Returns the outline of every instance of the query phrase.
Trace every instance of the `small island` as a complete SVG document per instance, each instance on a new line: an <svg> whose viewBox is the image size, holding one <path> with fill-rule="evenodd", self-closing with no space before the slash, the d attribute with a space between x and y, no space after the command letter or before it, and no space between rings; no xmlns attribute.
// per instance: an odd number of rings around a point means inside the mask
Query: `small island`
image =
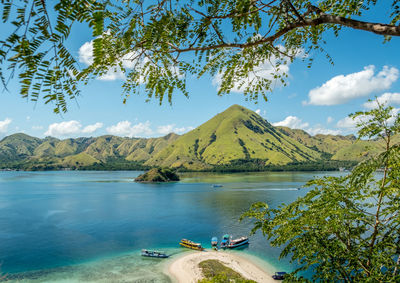
<svg viewBox="0 0 400 283"><path fill-rule="evenodd" d="M152 169L151 169L145 173L140 175L136 178L135 177L135 182L151 183L170 182L175 182L180 180L178 175L176 174L174 170L167 168L154 168Z"/></svg>

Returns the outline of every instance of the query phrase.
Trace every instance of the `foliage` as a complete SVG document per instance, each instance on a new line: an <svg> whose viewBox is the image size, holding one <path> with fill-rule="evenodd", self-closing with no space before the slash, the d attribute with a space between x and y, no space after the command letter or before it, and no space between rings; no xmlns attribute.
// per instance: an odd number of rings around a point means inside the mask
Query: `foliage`
<svg viewBox="0 0 400 283"><path fill-rule="evenodd" d="M137 161L128 161L122 158L117 158L115 159L111 158L104 162L97 162L91 165L81 166L76 169L81 170L112 171L124 170L125 171L135 170L135 171L139 170L141 171L150 169L150 167L148 166L143 165L143 162Z"/></svg>
<svg viewBox="0 0 400 283"><path fill-rule="evenodd" d="M273 172L286 171L337 171L343 168L348 170L354 167L358 163L355 161L346 161L326 160L322 160L310 162L302 162L290 163L282 165L274 165L276 164L265 165L265 161L256 159L251 160L240 159L232 161L230 164L222 165L217 165L210 169L205 169L201 171L222 172L246 172L269 171Z"/></svg>
<svg viewBox="0 0 400 283"><path fill-rule="evenodd" d="M273 0L264 2L259 0L202 0L178 1L66 0L51 1L41 0L1 0L1 19L7 26L8 33L0 42L0 78L6 88L9 79L16 74L21 85L20 92L21 96L36 101L42 96L46 103L53 102L55 112L67 112L67 99L74 99L80 95L80 85L114 70L121 70L126 78L123 88L125 99L130 95L145 90L149 99L157 99L161 103L166 95L170 103L176 89L187 96L186 79L192 76L200 77L207 73L217 77L221 82L218 95L228 93L233 89L240 89L248 99L267 98L266 92L271 91L276 84L285 84L287 76L285 65L299 57L308 60L310 66L313 59L311 55L321 51L331 60L324 50L324 33L332 30L337 36L343 26L375 33L389 38L400 35L400 12L398 0L391 0L386 3L389 10L386 24L374 24L358 20L377 5L384 2L376 0ZM86 68L81 68L67 44L72 32L82 25L90 27L93 35L93 62ZM272 74L266 77L260 74L266 70Z"/></svg>
<svg viewBox="0 0 400 283"><path fill-rule="evenodd" d="M304 196L291 203L270 209L266 203L255 203L249 211L242 215L242 219L248 217L255 219L254 232L260 229L271 241L271 245L284 247L280 257L289 257L300 266L285 281L290 282L312 282L301 276L301 271L313 270L312 280L324 282L399 282L400 278L400 181L400 145L392 145L391 140L392 136L400 132L400 115L393 116L392 108L379 105L376 109L366 112L359 112L351 116L359 121L359 138L382 138L386 146L380 154L358 164L349 175L342 177L327 177L310 181L306 186L312 189Z"/></svg>
<svg viewBox="0 0 400 283"><path fill-rule="evenodd" d="M175 170L168 168L153 168L148 171L140 175L136 178L135 177L135 182L158 183L161 182L173 182L178 181L180 180L179 176L175 173Z"/></svg>
<svg viewBox="0 0 400 283"><path fill-rule="evenodd" d="M217 260L206 260L199 263L199 266L202 270L202 272L206 279L199 280L198 283L226 283L230 282L243 283L254 283L255 281L243 278L240 274L228 267L227 267Z"/></svg>

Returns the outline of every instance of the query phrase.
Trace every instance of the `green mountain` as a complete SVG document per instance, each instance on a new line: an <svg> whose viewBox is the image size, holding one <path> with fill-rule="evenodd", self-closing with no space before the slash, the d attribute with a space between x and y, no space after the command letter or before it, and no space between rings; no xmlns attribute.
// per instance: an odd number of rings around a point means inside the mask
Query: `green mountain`
<svg viewBox="0 0 400 283"><path fill-rule="evenodd" d="M175 134L170 134L164 137L147 139L129 138L125 138L113 136L102 136L95 138L82 138L61 140L50 137L43 139L36 138L23 134L16 134L7 137L0 141L0 168L16 168L30 170L40 170L70 168L90 169L90 166L99 165L99 169L113 168L134 169L139 167L150 155L158 152L174 141L179 136Z"/></svg>
<svg viewBox="0 0 400 283"><path fill-rule="evenodd" d="M193 130L181 136L172 133L160 138L125 138L108 135L97 137L69 139L62 140L50 137L41 139L22 134L11 135L0 141L0 168L13 168L29 170L48 170L65 168L102 170L135 169L162 166L193 170L213 170L217 168L235 168L239 170L249 170L255 168L261 170L267 168L294 170L296 165L308 170L323 169L329 169L336 168L351 161L359 161L370 155L380 153L385 145L377 141L359 141L352 135L347 136L321 135L312 136L305 131L283 127L275 127L254 112L238 105L234 105ZM400 142L400 136L392 138L396 142Z"/></svg>
<svg viewBox="0 0 400 283"><path fill-rule="evenodd" d="M184 167L190 169L200 169L209 168L216 165L225 165L230 163L235 160L247 160L258 159L263 161L265 165L273 164L276 165L281 165L293 162L314 161L321 159L321 154L315 150L311 149L297 141L273 126L256 113L238 105L234 105L226 110L190 132L180 137L174 142L158 153L153 155L145 164L152 166Z"/></svg>
<svg viewBox="0 0 400 283"><path fill-rule="evenodd" d="M23 160L28 157L32 155L35 149L40 145L41 141L39 138L32 137L22 133L17 133L19 134L14 134L7 137L0 141L0 160L3 161L9 161L7 162L14 161Z"/></svg>

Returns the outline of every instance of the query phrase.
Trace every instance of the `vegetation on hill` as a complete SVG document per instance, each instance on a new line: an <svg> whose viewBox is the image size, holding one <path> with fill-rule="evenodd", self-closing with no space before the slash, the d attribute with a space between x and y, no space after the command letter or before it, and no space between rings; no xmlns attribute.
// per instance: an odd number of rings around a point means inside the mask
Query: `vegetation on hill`
<svg viewBox="0 0 400 283"><path fill-rule="evenodd" d="M248 217L255 220L254 232L260 229L269 239L272 246L283 246L280 257L288 257L298 264L298 268L285 278L285 282L400 282L400 216L400 144L396 144L400 130L400 114L393 114L393 107L385 107L378 103L378 108L352 115L353 118L363 117L358 124L360 138L367 138L383 144L381 152L375 155L368 155L367 159L359 163L347 176L337 177L326 177L309 181L307 185L311 189L306 195L289 204L284 204L276 208L269 208L267 204L262 202L254 204L249 211L242 215L242 219ZM304 278L300 272L312 269L312 278ZM383 172L376 174L377 169Z"/></svg>
<svg viewBox="0 0 400 283"><path fill-rule="evenodd" d="M177 138L177 134L170 134L163 137L146 139L124 138L112 136L103 136L95 138L83 138L60 140L55 138L47 137L44 139L33 138L24 134L16 134L7 137L0 141L0 168L8 168L26 170L53 170L68 169L91 170L144 170L150 168L142 163L148 159L151 154L155 154Z"/></svg>
<svg viewBox="0 0 400 283"><path fill-rule="evenodd" d="M176 174L174 170L167 168L154 168L140 175L136 178L135 177L135 182L153 183L166 182L172 182L179 181L180 179L178 175Z"/></svg>
<svg viewBox="0 0 400 283"><path fill-rule="evenodd" d="M180 137L174 142L148 160L145 164L153 166L156 165L176 167L182 167L195 170L209 169L216 166L221 166L230 164L236 160L262 160L264 165L281 165L293 162L314 161L321 159L320 153L305 146L278 130L256 113L236 104L226 110L190 132Z"/></svg>
<svg viewBox="0 0 400 283"><path fill-rule="evenodd" d="M199 267L200 267L205 278L197 282L200 283L222 283L226 282L245 283L255 283L255 281L247 279L243 277L238 273L230 268L226 266L219 261L210 259L211 260L206 260L199 263Z"/></svg>
<svg viewBox="0 0 400 283"><path fill-rule="evenodd" d="M226 172L249 171L282 171L337 170L342 167L350 169L358 161L363 160L379 153L385 147L379 140L357 140L354 136L310 135L305 131L273 126L255 112L238 105L234 105L193 130L181 136L172 133L161 138L125 138L107 135L98 137L59 140L51 137L40 139L23 134L15 134L7 137L0 141L0 168L7 168L27 170L58 170L63 169L96 170L144 170L159 166L175 168L181 171L207 171ZM394 141L400 142L400 135L396 135Z"/></svg>

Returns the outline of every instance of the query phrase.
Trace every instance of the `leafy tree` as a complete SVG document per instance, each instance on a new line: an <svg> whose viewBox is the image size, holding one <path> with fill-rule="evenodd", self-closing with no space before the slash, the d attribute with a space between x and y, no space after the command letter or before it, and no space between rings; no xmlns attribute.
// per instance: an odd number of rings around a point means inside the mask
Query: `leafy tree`
<svg viewBox="0 0 400 283"><path fill-rule="evenodd" d="M166 95L170 102L176 89L187 96L186 79L189 75L201 76L205 74L217 75L221 82L219 95L230 92L234 88L242 90L248 99L267 98L266 93L271 90L277 81L285 84L286 74L284 64L300 56L312 63L310 52L324 52L324 33L332 31L338 36L343 27L367 31L384 36L386 40L400 35L400 0L266 0L192 0L186 1L170 0L147 1L141 0L60 0L56 1L36 0L1 0L2 19L10 33L0 41L0 77L5 87L9 78L17 74L21 85L20 92L23 97L36 101L42 95L46 103L54 102L55 112L67 111L67 99L75 99L80 93L80 82L85 83L114 69L120 70L127 77L122 89L126 99L130 94L145 91L149 99L158 99L161 103ZM89 26L93 32L94 59L92 65L82 69L67 46L72 27L78 24ZM383 3L390 9L386 23L376 23L361 21L366 12L374 12L376 5ZM259 74L268 66L272 74L267 79Z"/></svg>
<svg viewBox="0 0 400 283"><path fill-rule="evenodd" d="M301 276L301 271L313 270L312 280L326 282L400 282L400 144L393 145L391 140L393 136L400 133L400 115L395 113L391 107L385 107L379 103L377 108L367 112L358 112L350 116L358 120L359 138L379 138L384 141L385 147L382 153L357 165L349 175L342 177L327 177L310 181L306 186L311 187L309 192L292 203L271 210L266 203L255 203L249 211L242 215L242 219L249 217L255 220L253 232L260 230L270 239L273 246L283 246L281 257L290 257L292 261L297 261L299 267L287 277L287 282L311 282Z"/></svg>

